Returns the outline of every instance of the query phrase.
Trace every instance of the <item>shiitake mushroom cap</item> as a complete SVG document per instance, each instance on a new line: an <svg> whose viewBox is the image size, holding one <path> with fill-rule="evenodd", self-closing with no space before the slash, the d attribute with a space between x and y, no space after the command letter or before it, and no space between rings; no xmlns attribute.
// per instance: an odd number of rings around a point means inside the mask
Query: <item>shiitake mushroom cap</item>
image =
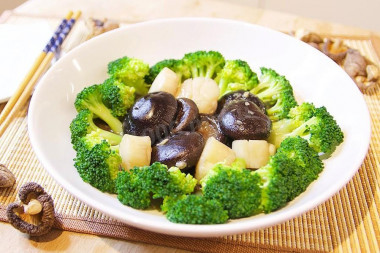
<svg viewBox="0 0 380 253"><path fill-rule="evenodd" d="M123 123L123 130L124 134L130 134L140 136L150 136L153 145L158 139L159 139L165 136L169 133L171 124L176 114L177 108L177 101L174 96L166 92L153 92L137 100L133 106L128 112Z"/></svg>
<svg viewBox="0 0 380 253"><path fill-rule="evenodd" d="M197 106L193 100L186 98L178 98L177 101L178 106L177 107L177 113L175 118L173 122L173 127L171 131L172 133L176 133L182 131L195 131L198 127L200 122L199 115L199 110Z"/></svg>
<svg viewBox="0 0 380 253"><path fill-rule="evenodd" d="M205 140L205 142L208 138L213 137L217 140L227 145L229 144L229 141L226 135L224 135L221 129L216 115L209 115L201 114L200 117L200 122L199 127L197 130L198 133L202 134Z"/></svg>
<svg viewBox="0 0 380 253"><path fill-rule="evenodd" d="M205 143L202 135L196 132L179 132L165 139L159 143L152 147L151 162L160 162L170 167L174 166L179 167L182 171L192 167L196 165L203 150L204 144Z"/></svg>
<svg viewBox="0 0 380 253"><path fill-rule="evenodd" d="M256 104L250 101L244 100L239 99L239 100L229 102L227 105L225 105L218 116L218 119L222 132L229 137L235 140L243 139L250 140L263 140L268 138L270 133L271 127L271 120L262 111Z"/></svg>
<svg viewBox="0 0 380 253"><path fill-rule="evenodd" d="M248 91L242 90L240 90L226 94L222 97L220 98L218 102L218 106L215 114L219 114L223 108L225 106L230 102L238 100L243 100L250 101L256 104L261 110L265 115L266 113L266 108L264 103L256 96L250 92Z"/></svg>

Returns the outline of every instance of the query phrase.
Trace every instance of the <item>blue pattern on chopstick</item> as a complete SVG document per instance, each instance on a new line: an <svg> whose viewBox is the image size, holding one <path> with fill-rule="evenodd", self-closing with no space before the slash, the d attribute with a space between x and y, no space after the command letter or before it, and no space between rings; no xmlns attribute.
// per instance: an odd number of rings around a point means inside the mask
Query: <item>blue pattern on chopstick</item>
<svg viewBox="0 0 380 253"><path fill-rule="evenodd" d="M68 22L68 20L67 19L63 19L61 23L57 28L53 35L48 42L43 50L43 52L47 53L49 52L51 48L54 44L56 40L59 36L66 26Z"/></svg>
<svg viewBox="0 0 380 253"><path fill-rule="evenodd" d="M51 46L49 52L51 52L55 53L59 48L62 44L64 40L70 31L72 27L75 23L76 20L73 18L69 20L66 25L58 35L55 40L54 42Z"/></svg>

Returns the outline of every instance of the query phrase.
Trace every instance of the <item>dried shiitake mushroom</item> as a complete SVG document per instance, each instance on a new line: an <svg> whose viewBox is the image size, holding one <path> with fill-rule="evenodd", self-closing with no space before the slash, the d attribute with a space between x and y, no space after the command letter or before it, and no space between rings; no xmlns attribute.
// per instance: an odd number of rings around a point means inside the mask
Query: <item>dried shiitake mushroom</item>
<svg viewBox="0 0 380 253"><path fill-rule="evenodd" d="M8 170L6 166L2 164L0 164L0 188L5 188L10 187L14 184L16 180L15 177L10 170Z"/></svg>
<svg viewBox="0 0 380 253"><path fill-rule="evenodd" d="M54 223L55 219L54 202L50 195L46 193L43 187L38 184L33 182L30 182L23 185L20 189L18 195L21 203L12 203L8 206L6 214L11 225L20 231L28 234L32 236L39 236L48 233L51 229ZM28 222L21 217L28 215L33 217L33 222Z"/></svg>
<svg viewBox="0 0 380 253"><path fill-rule="evenodd" d="M363 56L358 50L351 48L344 44L342 40L338 39L323 38L317 34L303 29L299 29L291 34L301 40L318 49L333 60L343 68L346 72L355 82L358 87L363 93L377 86L380 82L379 68Z"/></svg>

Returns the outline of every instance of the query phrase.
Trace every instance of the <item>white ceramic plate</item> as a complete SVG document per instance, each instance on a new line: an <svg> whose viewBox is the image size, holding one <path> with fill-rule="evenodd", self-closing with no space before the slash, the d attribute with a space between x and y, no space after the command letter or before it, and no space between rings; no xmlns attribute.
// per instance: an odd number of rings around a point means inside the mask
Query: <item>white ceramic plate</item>
<svg viewBox="0 0 380 253"><path fill-rule="evenodd" d="M187 18L160 20L136 24L104 34L81 45L61 59L48 71L38 86L33 96L29 111L29 132L32 145L39 159L48 172L66 189L81 200L96 209L130 225L144 229L167 234L200 237L225 235L246 232L280 223L306 212L329 198L348 182L358 169L367 153L370 137L370 124L368 110L361 94L353 82L341 68L323 54L306 44L284 34L251 24L227 20ZM338 148L332 157L325 161L325 168L318 179L303 194L283 208L275 212L231 221L226 224L216 225L197 225L175 224L168 221L165 216L155 211L140 211L122 205L115 197L101 192L82 181L73 165L74 152L70 143L69 125L76 114L73 104L77 93L86 86L103 82L106 78L107 63L125 55L142 59L151 64L166 58L180 58L185 53L197 50L218 50L228 59L244 59L256 70L261 66L271 67L288 78L293 86L298 100L312 102L319 106L324 105L335 118L345 133L344 143Z"/></svg>

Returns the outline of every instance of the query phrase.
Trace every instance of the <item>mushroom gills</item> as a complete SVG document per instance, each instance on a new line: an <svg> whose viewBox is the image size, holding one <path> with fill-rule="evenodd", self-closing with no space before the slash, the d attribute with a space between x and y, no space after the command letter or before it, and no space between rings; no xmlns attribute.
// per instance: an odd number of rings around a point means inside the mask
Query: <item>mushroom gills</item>
<svg viewBox="0 0 380 253"><path fill-rule="evenodd" d="M123 123L123 128L124 134L127 134L139 136L148 136L151 138L152 144L168 135L170 131L170 127L177 111L177 101L174 96L166 92L153 92L137 100L131 109L129 110Z"/></svg>

